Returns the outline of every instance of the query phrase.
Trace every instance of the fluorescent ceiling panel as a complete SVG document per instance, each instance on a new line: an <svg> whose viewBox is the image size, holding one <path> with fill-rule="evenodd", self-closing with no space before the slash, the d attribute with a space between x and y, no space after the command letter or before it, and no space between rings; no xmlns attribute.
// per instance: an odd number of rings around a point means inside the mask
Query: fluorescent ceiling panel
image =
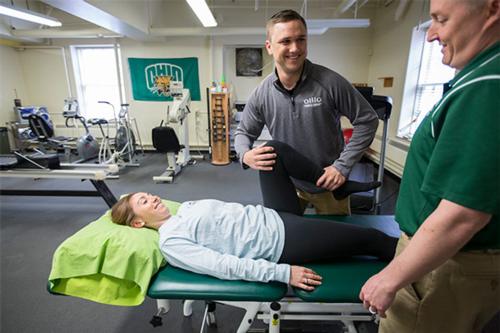
<svg viewBox="0 0 500 333"><path fill-rule="evenodd" d="M62 23L56 19L48 16L44 15L28 10L16 7L6 4L0 4L0 15L3 15L19 19L53 27L58 27L62 25Z"/></svg>
<svg viewBox="0 0 500 333"><path fill-rule="evenodd" d="M186 0L190 6L193 11L201 22L204 27L213 27L217 26L217 23L211 11L205 1L206 0Z"/></svg>
<svg viewBox="0 0 500 333"><path fill-rule="evenodd" d="M365 28L370 26L370 19L309 19L306 20L308 29L336 28Z"/></svg>

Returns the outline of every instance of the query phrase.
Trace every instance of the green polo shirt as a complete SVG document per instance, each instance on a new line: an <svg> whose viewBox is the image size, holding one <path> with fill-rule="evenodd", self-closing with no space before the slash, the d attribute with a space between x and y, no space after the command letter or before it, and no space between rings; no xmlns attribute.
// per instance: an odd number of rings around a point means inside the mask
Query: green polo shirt
<svg viewBox="0 0 500 333"><path fill-rule="evenodd" d="M450 83L451 88L434 107L422 122L412 140L403 175L396 210L396 219L402 231L411 236L437 207L441 200L445 199L465 207L492 214L492 220L468 242L463 249L500 249L500 171L499 167L500 145L500 44L498 42L476 56Z"/></svg>

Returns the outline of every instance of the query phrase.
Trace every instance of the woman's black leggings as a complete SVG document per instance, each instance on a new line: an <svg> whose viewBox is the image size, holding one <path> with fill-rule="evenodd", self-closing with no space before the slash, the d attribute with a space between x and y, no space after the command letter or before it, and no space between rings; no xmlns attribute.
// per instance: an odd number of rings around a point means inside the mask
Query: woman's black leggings
<svg viewBox="0 0 500 333"><path fill-rule="evenodd" d="M377 230L329 220L309 218L303 217L295 187L290 177L315 183L323 173L323 169L314 163L287 144L273 140L266 143L266 146L272 146L277 154L276 162L272 171L260 171L259 176L264 205L277 211L284 222L285 228L285 245L279 262L293 264L301 264L314 261L359 255L371 255L387 261L391 260L394 256L397 240Z"/></svg>

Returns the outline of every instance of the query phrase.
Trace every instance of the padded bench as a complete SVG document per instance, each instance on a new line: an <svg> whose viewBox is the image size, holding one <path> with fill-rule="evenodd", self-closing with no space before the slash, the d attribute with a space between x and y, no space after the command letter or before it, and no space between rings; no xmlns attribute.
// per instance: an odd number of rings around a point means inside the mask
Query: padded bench
<svg viewBox="0 0 500 333"><path fill-rule="evenodd" d="M305 265L323 276L323 284L311 292L288 287L284 284L277 282L263 283L222 280L213 277L190 272L167 265L152 278L147 296L158 300L158 314L166 313L170 307L168 299L184 299L184 315L189 316L192 312L191 306L194 300L202 300L226 304L246 309L246 313L237 331L239 333L247 332L255 319L262 319L269 324L269 333L279 332L280 320L338 320L343 322L348 333L357 332L354 321L372 321L378 319L364 309L359 299L359 291L367 279L381 270L387 264L370 257L357 257L352 259L309 264ZM324 216L314 215L315 218L323 218L375 228L395 237L399 236L399 229L392 216L368 215L342 216ZM215 307L207 307L202 325L210 324L215 315L207 310ZM155 315L152 325L159 324L162 320Z"/></svg>

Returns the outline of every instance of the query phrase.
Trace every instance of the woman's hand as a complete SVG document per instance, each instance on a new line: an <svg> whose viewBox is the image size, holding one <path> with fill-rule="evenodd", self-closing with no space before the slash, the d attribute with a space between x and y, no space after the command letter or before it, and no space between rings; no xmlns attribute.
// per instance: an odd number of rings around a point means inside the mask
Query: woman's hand
<svg viewBox="0 0 500 333"><path fill-rule="evenodd" d="M289 285L306 290L311 291L315 289L315 286L321 285L322 277L317 274L312 270L308 268L300 266L291 266L291 271Z"/></svg>

